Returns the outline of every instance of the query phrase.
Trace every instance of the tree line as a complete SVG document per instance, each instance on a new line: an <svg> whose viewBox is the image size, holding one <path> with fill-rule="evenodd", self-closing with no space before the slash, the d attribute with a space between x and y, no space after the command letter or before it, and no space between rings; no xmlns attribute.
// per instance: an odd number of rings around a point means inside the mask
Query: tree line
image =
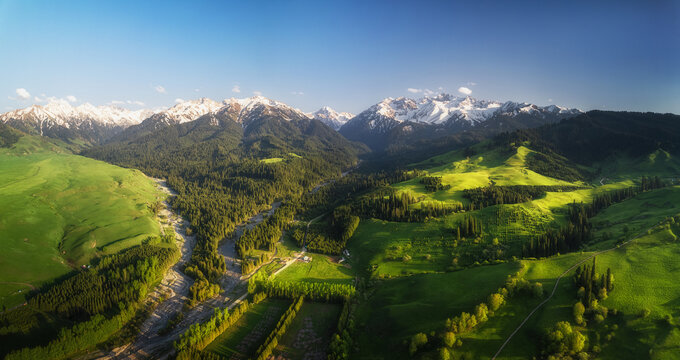
<svg viewBox="0 0 680 360"><path fill-rule="evenodd" d="M429 338L425 333L417 333L412 336L408 344L408 352L412 356L419 352L436 351L442 359L451 359L456 348L462 345L460 335L471 331L478 326L488 321L510 298L521 295L530 296L541 298L544 294L543 285L538 282L533 283L520 276L521 270L516 273L508 276L505 284L494 293L488 296L487 301L477 304L471 313L465 312L451 318L446 319L443 333L438 336L434 337L434 330Z"/></svg>
<svg viewBox="0 0 680 360"><path fill-rule="evenodd" d="M143 243L117 254L105 256L97 260L91 268L82 270L71 276L46 286L42 291L31 296L25 306L0 314L0 341L4 353L23 347L28 347L11 354L10 358L62 358L83 348L95 345L122 328L133 317L152 286L160 280L167 269L178 260L179 253L176 248L162 247ZM52 327L45 324L47 318L51 319Z"/></svg>
<svg viewBox="0 0 680 360"><path fill-rule="evenodd" d="M252 301L244 300L231 312L226 308L221 309L216 308L210 319L202 323L196 323L191 325L185 332L181 334L178 340L174 342L174 349L178 352L177 359L192 359L192 352L200 352L215 339L235 323L250 309L255 305L266 299L266 295L262 293L253 294Z"/></svg>
<svg viewBox="0 0 680 360"><path fill-rule="evenodd" d="M543 257L576 250L583 244L592 239L591 224L590 219L603 210L614 204L630 199L645 191L661 188L668 185L656 177L642 177L639 186L635 186L611 191L595 196L589 204L579 203L570 204L568 210L568 221L567 225L557 230L551 229L523 245L522 253L523 257Z"/></svg>
<svg viewBox="0 0 680 360"><path fill-rule="evenodd" d="M275 278L268 278L265 274L257 273L249 279L248 289L250 293L262 292L266 293L269 297L294 299L303 296L310 301L331 302L341 302L354 296L356 291L354 286L347 284L315 283L311 283L292 281L282 281Z"/></svg>
<svg viewBox="0 0 680 360"><path fill-rule="evenodd" d="M259 346L256 353L256 360L264 360L269 359L274 349L278 346L278 342L285 333L289 325L292 323L304 302L304 297L300 296L295 300L281 317L275 327L267 337L262 345Z"/></svg>
<svg viewBox="0 0 680 360"><path fill-rule="evenodd" d="M492 185L490 186L463 190L463 196L470 201L470 209L481 209L485 207L503 204L513 204L527 202L544 196L548 192L569 192L583 188L576 186L552 185L523 185L501 186Z"/></svg>
<svg viewBox="0 0 680 360"><path fill-rule="evenodd" d="M430 192L434 192L442 190L447 190L452 186L442 184L442 178L438 176L423 176L419 182L424 185L426 191Z"/></svg>

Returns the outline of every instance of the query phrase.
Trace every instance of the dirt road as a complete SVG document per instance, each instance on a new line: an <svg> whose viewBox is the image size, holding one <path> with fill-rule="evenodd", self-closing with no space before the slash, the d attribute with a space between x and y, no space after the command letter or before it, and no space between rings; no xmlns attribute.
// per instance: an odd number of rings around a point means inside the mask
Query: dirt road
<svg viewBox="0 0 680 360"><path fill-rule="evenodd" d="M611 248L599 251L576 263L562 273L557 279L550 295L533 309L523 320L520 324L509 336L494 355L491 360L494 360L498 357L504 348L510 341L516 333L520 330L533 314L537 311L553 297L558 287L560 280L566 275L578 266L590 260L597 255L611 251L628 244L634 240L645 234L655 226L654 225L642 233L616 246Z"/></svg>

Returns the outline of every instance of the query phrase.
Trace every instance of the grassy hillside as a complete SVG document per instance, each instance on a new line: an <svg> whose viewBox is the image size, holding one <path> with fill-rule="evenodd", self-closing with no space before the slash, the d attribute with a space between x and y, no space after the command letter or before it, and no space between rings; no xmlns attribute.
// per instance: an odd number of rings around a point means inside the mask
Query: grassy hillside
<svg viewBox="0 0 680 360"><path fill-rule="evenodd" d="M141 243L145 238L159 234L159 226L148 206L160 199L161 195L154 183L138 171L125 169L94 160L71 154L56 142L32 136L22 136L8 148L0 148L0 219L0 234L2 234L3 250L0 256L0 296L3 305L11 306L23 301L23 295L30 286L38 286L89 263L92 258L102 254L114 253Z"/></svg>
<svg viewBox="0 0 680 360"><path fill-rule="evenodd" d="M456 315L462 311L469 311L478 303L485 300L487 296L503 285L506 276L518 270L517 264L506 263L492 266L474 268L450 273L417 275L381 281L369 299L360 305L356 319L358 331L356 337L359 349L357 359L409 359L404 341L417 332L424 332L429 334L431 330L437 330L443 327L445 319Z"/></svg>
<svg viewBox="0 0 680 360"><path fill-rule="evenodd" d="M679 208L670 211L639 211L641 203L662 203L679 199L680 186L645 193L635 198L612 206L594 218L595 223L607 222L615 216L622 222L630 225L630 231L626 234L616 232L611 236L617 240L631 238L639 234L644 234L627 245L597 256L598 272L610 268L615 279L615 288L601 304L609 309L610 314L602 324L591 323L582 331L589 336L589 346L598 346L601 350L596 358L609 359L634 358L675 359L680 353L680 342L678 326L680 287L676 280L680 277L680 243L678 239L680 228L675 220L660 226L653 226L671 215L678 215ZM572 281L573 271L562 279L554 296L544 307L532 316L503 351L500 358L507 359L525 359L540 351L540 343L533 340L544 336L545 330L559 321L569 321L573 323L572 306L577 300L577 289ZM463 346L458 350L462 357L480 359L490 358L510 334L539 301L529 302L512 301L495 317L472 333L463 337ZM583 252L564 255L541 260L526 260L527 271L525 277L529 280L542 282L545 288L552 289L557 277L574 264L594 254L594 252ZM604 242L595 247L602 249L611 248L615 244ZM614 334L609 341L605 338L610 333ZM643 218L646 222L640 223L638 218Z"/></svg>
<svg viewBox="0 0 680 360"><path fill-rule="evenodd" d="M474 307L502 285L507 275L514 272L512 257L520 258L522 245L549 230L567 225L569 205L575 203L591 203L597 196L638 185L641 176L657 176L673 184L678 165L670 153L658 150L641 157L622 155L586 167L562 161L576 173L589 174L580 181L571 182L535 172L529 158L541 154L526 143L509 147L483 143L468 149L449 152L412 165L420 171L416 178L390 185L398 193L408 193L416 199L415 208L429 203L469 205L465 190L493 186L574 186L580 189L565 191L549 191L537 198L516 204L503 204L427 219L423 222L398 222L364 218L348 243L353 267L377 280L368 300L361 302L358 315L358 358L394 358L395 349L401 349L405 359L410 337L420 332L427 334L431 342L413 358L432 359L439 358L438 348L446 319L465 311L472 312ZM523 259L523 278L550 291L559 275L579 261L641 233L645 235L633 243L597 257L599 273L610 267L616 281L615 288L601 305L618 311L603 322L582 327L576 325L572 314L577 292L570 273L562 279L553 298L526 323L504 350L499 359L526 359L541 354L545 332L559 321L569 321L588 337L586 349L592 357L609 359L626 358L632 353L637 358L673 358L680 348L679 310L680 286L675 284L680 269L677 224L656 229L648 235L644 232L666 218L680 213L680 186L644 192L630 199L609 206L592 218L592 240L583 246L583 251L536 260ZM452 348L452 359L489 359L530 311L545 298L514 297L485 323L458 337L463 344ZM454 228L470 215L483 223L483 233L474 237L456 239ZM441 177L442 190L428 190L421 180L427 177Z"/></svg>

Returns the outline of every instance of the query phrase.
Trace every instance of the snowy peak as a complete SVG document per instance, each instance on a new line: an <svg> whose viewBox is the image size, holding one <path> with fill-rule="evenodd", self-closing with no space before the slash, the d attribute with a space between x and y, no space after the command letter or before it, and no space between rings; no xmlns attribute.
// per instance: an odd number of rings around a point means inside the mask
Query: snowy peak
<svg viewBox="0 0 680 360"><path fill-rule="evenodd" d="M338 112L327 106L325 106L320 109L312 113L308 113L307 116L313 119L318 120L322 122L335 130L337 130L354 116L353 114L345 112Z"/></svg>
<svg viewBox="0 0 680 360"><path fill-rule="evenodd" d="M181 102L162 112L161 113L171 120L172 123L183 123L195 120L199 117L217 110L222 107L222 104L208 98L200 98L200 99Z"/></svg>
<svg viewBox="0 0 680 360"><path fill-rule="evenodd" d="M578 109L569 109L553 105L544 107L526 103L489 101L476 99L469 96L461 97L448 94L439 94L435 96L427 96L416 100L402 97L398 98L387 98L358 115L352 122L365 122L368 128L373 129L379 127L388 130L396 124L406 122L442 125L454 123L466 123L470 126L474 126L488 120L492 117L499 114L514 116L523 113L537 116L554 115L575 115L581 113Z"/></svg>
<svg viewBox="0 0 680 360"><path fill-rule="evenodd" d="M68 101L61 99L51 99L49 103L45 105L33 105L27 108L11 111L4 114L0 115L0 122L6 123L10 121L41 122L48 122L48 125L57 125L67 127L78 126L85 122L92 122L108 126L128 126L139 123L144 119L153 113L148 110L141 110L133 111L111 106L96 106L86 103L74 108Z"/></svg>

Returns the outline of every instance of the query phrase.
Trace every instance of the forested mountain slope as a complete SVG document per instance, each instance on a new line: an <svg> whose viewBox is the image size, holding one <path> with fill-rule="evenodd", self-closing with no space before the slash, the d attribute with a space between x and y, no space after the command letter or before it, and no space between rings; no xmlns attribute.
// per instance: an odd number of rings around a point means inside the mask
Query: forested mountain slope
<svg viewBox="0 0 680 360"><path fill-rule="evenodd" d="M358 155L366 151L365 145L349 142L336 132L319 121L285 107L254 106L247 112L237 103L217 112L207 114L194 121L164 127L149 133L86 150L82 154L120 165L137 168L152 176L168 178L168 184L179 193L174 205L189 219L198 236L198 245L194 252L194 263L200 271L197 276L215 283L225 268L223 257L216 252L218 242L233 231L235 226L259 211L266 208L277 199L294 200L326 179L335 177L358 163ZM211 293L202 291L197 284L191 294L203 293L199 298L210 297Z"/></svg>

